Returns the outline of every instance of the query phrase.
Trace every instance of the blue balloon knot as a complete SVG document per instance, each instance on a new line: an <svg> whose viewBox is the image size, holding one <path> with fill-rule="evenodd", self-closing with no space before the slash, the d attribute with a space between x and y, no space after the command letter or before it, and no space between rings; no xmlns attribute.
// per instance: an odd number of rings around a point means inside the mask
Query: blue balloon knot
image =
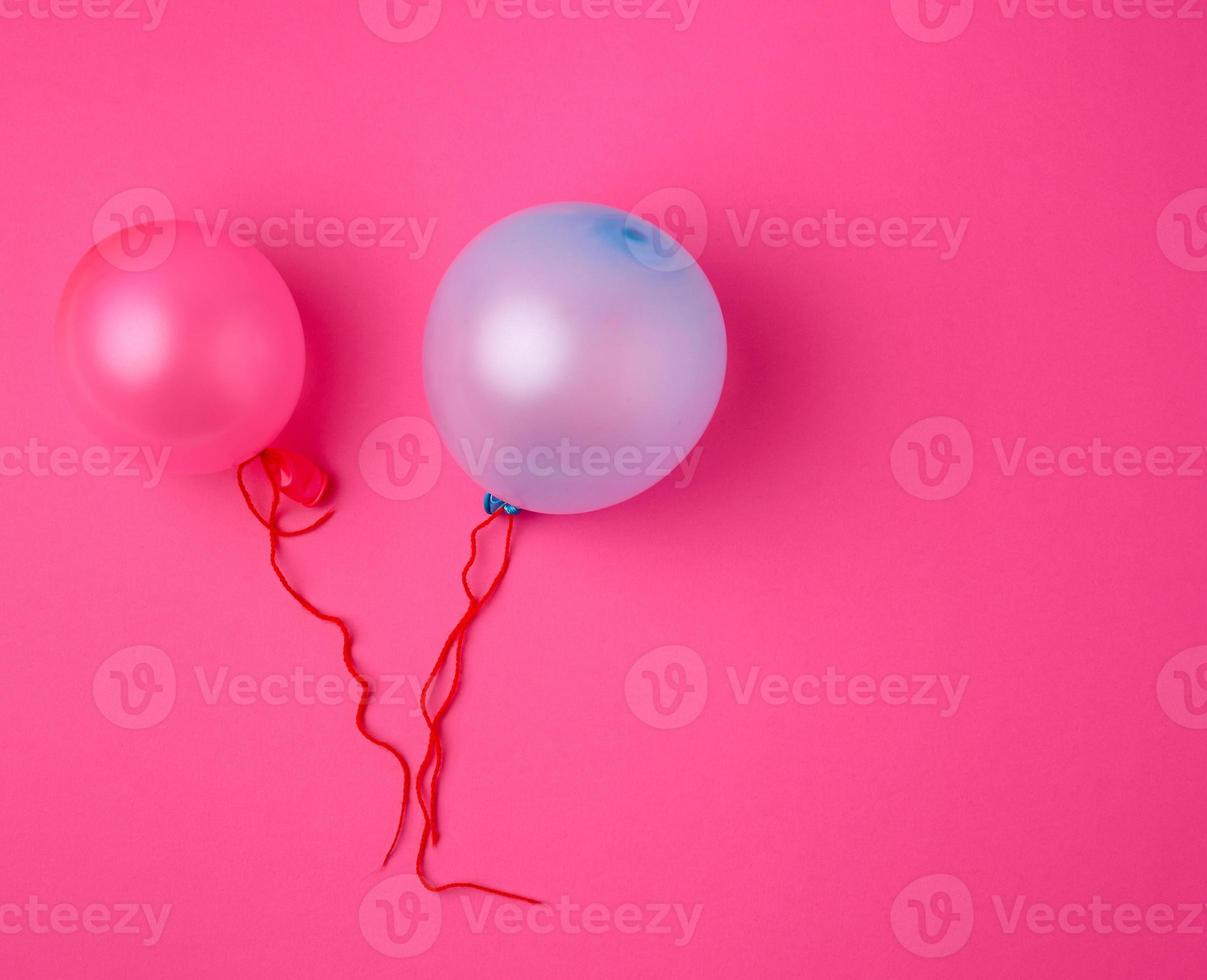
<svg viewBox="0 0 1207 980"><path fill-rule="evenodd" d="M501 508L502 508L507 515L512 516L519 513L519 508L505 502L491 493L487 492L484 498L484 509L488 515L492 515Z"/></svg>

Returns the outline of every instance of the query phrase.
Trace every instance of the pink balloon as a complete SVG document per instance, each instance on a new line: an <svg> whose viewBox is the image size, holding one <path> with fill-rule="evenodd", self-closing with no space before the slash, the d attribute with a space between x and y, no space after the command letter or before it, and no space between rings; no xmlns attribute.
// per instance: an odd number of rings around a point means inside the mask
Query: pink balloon
<svg viewBox="0 0 1207 980"><path fill-rule="evenodd" d="M177 473L201 474L224 470L265 449L289 420L299 396L305 367L304 336L296 305L283 279L265 255L222 238L208 241L192 222L163 222L126 229L97 244L84 255L67 282L58 313L56 347L61 374L68 393L87 425L111 445L133 445L168 452L167 470Z"/></svg>
<svg viewBox="0 0 1207 980"><path fill-rule="evenodd" d="M454 458L483 489L520 508L554 514L586 512L624 501L654 484L690 454L713 414L722 388L726 363L726 335L720 306L704 272L678 243L642 219L608 207L573 202L520 211L483 231L458 255L439 286L428 318L424 347L424 382L436 425Z"/></svg>

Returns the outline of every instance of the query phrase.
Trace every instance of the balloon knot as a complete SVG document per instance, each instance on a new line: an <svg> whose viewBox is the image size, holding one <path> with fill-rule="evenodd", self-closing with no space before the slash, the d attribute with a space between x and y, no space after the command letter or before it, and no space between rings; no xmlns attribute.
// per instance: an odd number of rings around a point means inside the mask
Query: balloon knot
<svg viewBox="0 0 1207 980"><path fill-rule="evenodd" d="M260 454L266 469L285 495L307 507L317 506L327 492L329 480L327 474L314 462L302 454L277 448L268 448Z"/></svg>
<svg viewBox="0 0 1207 980"><path fill-rule="evenodd" d="M512 516L520 512L519 508L505 502L491 493L487 492L484 498L484 508L486 513L491 515L501 508L502 508L507 515Z"/></svg>

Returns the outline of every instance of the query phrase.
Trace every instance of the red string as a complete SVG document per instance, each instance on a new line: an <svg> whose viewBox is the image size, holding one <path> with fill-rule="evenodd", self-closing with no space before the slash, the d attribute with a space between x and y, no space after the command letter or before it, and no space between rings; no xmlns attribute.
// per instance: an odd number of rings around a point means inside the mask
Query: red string
<svg viewBox="0 0 1207 980"><path fill-rule="evenodd" d="M463 569L461 579L469 604L467 611L447 639L439 657L421 692L420 706L431 735L426 753L417 778L417 796L425 774L434 757L435 768L431 782L430 808L421 797L420 804L432 822L432 843L437 846L440 837L437 814L438 783L444 756L443 742L440 738L440 722L447 713L460 687L463 652L469 625L497 588L509 565L511 536L514 526L512 516L508 515L508 523L501 566L485 595L479 601L467 578L477 558L477 535L496 518L498 510L473 529L470 536L471 550L470 557ZM456 655L454 659L454 675L444 702L434 715L429 712L428 699L432 688L442 671L454 640L456 641Z"/></svg>
<svg viewBox="0 0 1207 980"><path fill-rule="evenodd" d="M507 527L501 564L493 580L480 598L475 594L469 582L469 574L478 556L477 535L505 511L501 507L475 527L470 534L470 556L462 571L461 581L469 602L466 611L448 636L420 695L420 708L429 728L429 737L426 752L416 774L416 796L425 820L416 860L416 875L429 891L440 892L456 888L470 888L505 898L539 905L536 899L472 882L454 882L438 885L431 882L424 870L425 857L428 844L437 845L440 837L437 820L438 785L445 755L440 728L460 688L463 670L463 655L469 627L498 588L509 566L514 516L506 513ZM439 708L433 712L428 709L430 693L454 650L454 665L449 690ZM425 795L425 776L432 769L429 792Z"/></svg>
<svg viewBox="0 0 1207 980"><path fill-rule="evenodd" d="M411 775L409 766L401 752L392 745L371 734L365 726L365 714L373 694L371 683L359 671L352 657L352 635L343 619L321 611L292 586L281 569L278 560L279 539L310 533L325 524L334 514L334 510L330 510L312 523L292 531L280 528L278 515L282 493L279 475L268 463L266 456L262 453L241 463L236 472L238 485L249 510L269 532L271 566L283 587L306 611L322 621L336 625L341 632L343 643L343 659L345 667L361 688L361 695L356 714L356 726L361 735L370 742L386 750L398 761L403 773L403 791L401 808L395 834L381 866L386 865L397 847L402 835L409 799ZM268 517L263 516L254 502L244 480L244 469L259 458L272 489L272 500Z"/></svg>

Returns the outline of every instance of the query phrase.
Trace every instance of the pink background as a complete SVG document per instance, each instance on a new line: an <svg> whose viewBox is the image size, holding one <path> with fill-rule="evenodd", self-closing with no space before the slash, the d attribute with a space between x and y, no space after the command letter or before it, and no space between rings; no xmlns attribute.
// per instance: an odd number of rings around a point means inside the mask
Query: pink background
<svg viewBox="0 0 1207 980"><path fill-rule="evenodd" d="M519 518L513 571L471 640L469 679L450 723L444 839L429 868L601 908L596 933L477 924L484 900L445 895L430 949L383 956L375 885L407 909L406 881L375 873L395 813L397 769L353 731L351 705L206 697L216 674L338 676L339 636L293 606L267 569L266 543L226 475L162 482L62 473L44 476L11 450L1 479L0 974L19 977L444 976L1188 977L1201 975L1207 935L1161 932L1162 907L1205 902L1203 666L1207 633L1203 475L1165 476L1160 452L1134 476L1011 471L993 445L1178 447L1204 442L1206 190L1207 180L1207 104L1199 97L1207 40L1203 19L1037 16L980 0L970 20L943 21L928 42L909 4L701 1L692 22L646 18L505 17L449 0L428 37L396 44L374 35L384 10L346 0L236 4L169 2L157 29L110 17L35 16L38 0L8 0L0 27L0 297L0 444L92 445L59 391L50 350L57 293L107 201L130 188L154 188L186 216L414 217L437 225L423 257L386 246L267 248L300 302L311 356L302 403L280 442L312 453L335 473L338 515L319 535L288 543L286 566L318 603L350 618L367 671L424 675L461 606L456 576L481 505L469 478L436 455L396 501L380 494L383 462L360 446L374 428L423 433L420 379L421 323L440 273L471 234L509 211L546 200L585 199L652 210L694 240L728 317L731 371L694 480L585 517ZM762 218L969 219L963 242L948 262L934 248L771 245L739 235L756 208ZM959 707L742 699L749 669L768 674L967 675ZM1008 929L994 904L1088 905L1095 897L1151 916L1139 932ZM105 660L135 645L175 701L150 728L123 728ZM161 935L39 926L31 899L53 906L172 906ZM668 729L640 677L674 660L694 687ZM408 703L375 706L370 722L418 755L424 733ZM650 931L658 902L702 907L692 936ZM919 479L913 445L929 450L939 494ZM917 929L917 908L950 909L961 918ZM406 874L419 829L414 819L391 873Z"/></svg>

